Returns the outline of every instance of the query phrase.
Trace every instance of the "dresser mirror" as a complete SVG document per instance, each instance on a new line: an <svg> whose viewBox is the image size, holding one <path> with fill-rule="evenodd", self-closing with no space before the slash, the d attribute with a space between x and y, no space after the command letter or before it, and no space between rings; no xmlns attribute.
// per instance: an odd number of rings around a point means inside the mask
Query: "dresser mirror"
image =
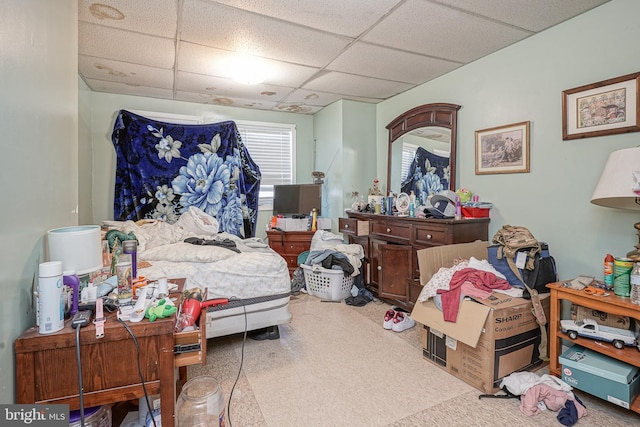
<svg viewBox="0 0 640 427"><path fill-rule="evenodd" d="M457 134L456 130L458 105L443 103L434 103L419 106L407 111L396 118L386 126L389 132L387 182L387 191L391 190L396 193L404 192L408 194L414 190L419 204L424 204L429 193L434 193L447 189L455 191L456 187L455 181Z"/></svg>

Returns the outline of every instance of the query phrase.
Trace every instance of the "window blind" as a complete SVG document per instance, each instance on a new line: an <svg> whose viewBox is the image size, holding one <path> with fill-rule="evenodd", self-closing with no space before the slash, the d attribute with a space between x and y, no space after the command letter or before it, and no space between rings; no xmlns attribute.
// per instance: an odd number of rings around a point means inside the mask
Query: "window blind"
<svg viewBox="0 0 640 427"><path fill-rule="evenodd" d="M401 183L406 179L409 171L410 166L415 156L418 146L410 143L403 142L402 151L401 179Z"/></svg>
<svg viewBox="0 0 640 427"><path fill-rule="evenodd" d="M261 172L260 199L259 206L267 208L272 206L274 184L292 184L295 171L293 159L295 154L295 125L235 121L243 142L247 148L252 159L258 166Z"/></svg>

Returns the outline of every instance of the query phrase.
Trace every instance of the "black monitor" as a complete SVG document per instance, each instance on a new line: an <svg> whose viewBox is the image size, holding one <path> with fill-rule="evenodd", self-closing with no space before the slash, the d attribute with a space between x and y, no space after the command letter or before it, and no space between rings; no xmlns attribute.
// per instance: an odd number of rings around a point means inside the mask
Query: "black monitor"
<svg viewBox="0 0 640 427"><path fill-rule="evenodd" d="M299 217L308 216L315 207L318 216L321 216L322 193L322 184L284 184L282 185L274 185L273 210L273 215L281 215L285 217Z"/></svg>

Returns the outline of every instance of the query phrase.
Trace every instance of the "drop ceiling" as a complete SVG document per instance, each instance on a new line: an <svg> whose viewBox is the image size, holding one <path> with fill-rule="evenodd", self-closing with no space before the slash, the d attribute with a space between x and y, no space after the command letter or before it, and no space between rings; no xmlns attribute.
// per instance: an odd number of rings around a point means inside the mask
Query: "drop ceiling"
<svg viewBox="0 0 640 427"><path fill-rule="evenodd" d="M340 99L378 103L603 4L609 0L210 0L104 0L100 2L79 0L78 41L78 64L80 76L93 91L266 110L311 114ZM253 62L242 71L259 71L264 74L264 82L250 85L234 80L240 73L227 67L240 56Z"/></svg>

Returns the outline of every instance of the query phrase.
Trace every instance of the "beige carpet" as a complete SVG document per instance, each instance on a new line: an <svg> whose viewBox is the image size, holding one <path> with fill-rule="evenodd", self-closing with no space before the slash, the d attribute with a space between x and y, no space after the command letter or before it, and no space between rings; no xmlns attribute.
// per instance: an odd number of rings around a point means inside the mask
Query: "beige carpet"
<svg viewBox="0 0 640 427"><path fill-rule="evenodd" d="M291 300L292 322L280 327L280 339L271 341L245 341L242 370L233 393L227 424L237 427L338 426L563 426L556 419L557 412L546 411L534 417L527 417L520 412L518 399L478 399L481 392L445 372L422 357L419 325L401 333L382 329L382 318L389 304L376 301L362 307L354 307L341 303L321 302L318 298L304 294ZM242 357L243 334L209 340L206 366L188 367L188 378L203 374L212 375L221 383L227 402L237 377ZM579 420L576 426L619 426L640 425L640 415L580 392L576 392L587 407L588 416Z"/></svg>

